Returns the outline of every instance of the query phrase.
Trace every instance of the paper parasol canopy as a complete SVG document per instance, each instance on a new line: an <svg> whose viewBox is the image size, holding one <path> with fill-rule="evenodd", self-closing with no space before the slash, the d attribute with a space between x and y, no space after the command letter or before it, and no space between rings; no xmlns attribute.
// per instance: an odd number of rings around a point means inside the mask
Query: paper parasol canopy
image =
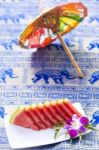
<svg viewBox="0 0 99 150"><path fill-rule="evenodd" d="M34 20L32 22L25 30L21 35L19 40L19 44L21 47L34 48L40 48L45 47L55 41L57 37L59 38L61 43L63 46L65 51L70 59L72 63L76 69L80 77L83 77L83 75L80 69L72 55L66 44L62 38L62 34L63 35L67 33L77 26L87 15L87 8L80 2L78 3L70 3L62 5L57 6L43 13Z"/></svg>

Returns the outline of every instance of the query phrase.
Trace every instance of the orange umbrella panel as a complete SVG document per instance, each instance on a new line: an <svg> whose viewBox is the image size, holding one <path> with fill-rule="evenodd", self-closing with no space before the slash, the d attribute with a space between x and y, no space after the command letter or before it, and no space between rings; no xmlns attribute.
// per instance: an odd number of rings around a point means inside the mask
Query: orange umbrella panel
<svg viewBox="0 0 99 150"><path fill-rule="evenodd" d="M70 31L78 25L87 15L87 9L83 4L79 2L80 3L70 3L58 6L55 7L49 10L38 17L29 25L21 35L19 41L19 45L22 47L26 46L28 48L36 48L45 47L51 43L56 40L57 37L56 33L60 33L62 35Z"/></svg>

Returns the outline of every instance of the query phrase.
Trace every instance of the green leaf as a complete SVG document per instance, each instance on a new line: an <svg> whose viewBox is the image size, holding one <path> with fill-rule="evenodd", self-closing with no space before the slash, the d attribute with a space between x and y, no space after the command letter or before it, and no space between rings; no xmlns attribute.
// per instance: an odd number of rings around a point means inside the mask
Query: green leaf
<svg viewBox="0 0 99 150"><path fill-rule="evenodd" d="M64 126L63 123L58 123L60 124L56 124L54 127L55 134L54 135L54 139L58 136L60 129Z"/></svg>
<svg viewBox="0 0 99 150"><path fill-rule="evenodd" d="M79 134L79 144L81 142L83 135L81 134Z"/></svg>
<svg viewBox="0 0 99 150"><path fill-rule="evenodd" d="M72 144L73 139L71 137L70 140L70 144Z"/></svg>
<svg viewBox="0 0 99 150"><path fill-rule="evenodd" d="M86 128L93 130L98 131L96 128L91 125L87 125L89 126L86 126Z"/></svg>
<svg viewBox="0 0 99 150"><path fill-rule="evenodd" d="M86 126L86 128L97 131L99 131L99 130L95 128L92 124L90 124Z"/></svg>
<svg viewBox="0 0 99 150"><path fill-rule="evenodd" d="M57 129L55 130L54 139L56 139L59 133L60 129Z"/></svg>
<svg viewBox="0 0 99 150"><path fill-rule="evenodd" d="M65 133L65 139L67 137L68 133L69 132Z"/></svg>
<svg viewBox="0 0 99 150"><path fill-rule="evenodd" d="M61 127L57 127L55 130L54 138L57 138L58 135L60 130L62 127L60 126Z"/></svg>

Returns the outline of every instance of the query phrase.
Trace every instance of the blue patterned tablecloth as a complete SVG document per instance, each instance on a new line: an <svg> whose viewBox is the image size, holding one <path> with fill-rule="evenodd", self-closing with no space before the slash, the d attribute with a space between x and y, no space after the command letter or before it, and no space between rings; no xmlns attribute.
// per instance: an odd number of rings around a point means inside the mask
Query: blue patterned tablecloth
<svg viewBox="0 0 99 150"><path fill-rule="evenodd" d="M76 76L77 75L75 70L65 53L61 45L58 40L53 44L43 49L36 52L23 50L18 45L18 39L20 34L27 25L34 17L38 15L43 8L48 7L54 6L57 4L62 4L66 2L72 2L73 0L23 0L0 0L0 150L9 150L11 149L8 142L4 126L4 117L6 114L4 106L9 105L26 105L39 102L43 102L47 100L53 100L63 98L69 98L73 102L80 102L85 110L86 114L90 119L94 119L94 123L99 127L99 0L79 0L82 2L88 7L88 17L74 30L70 33L64 36L65 41L69 47L84 74L84 79L74 78L70 79L70 75ZM91 132L83 137L81 143L78 143L78 140L75 140L71 146L68 141L57 144L31 149L36 150L86 150L99 150L99 132ZM54 80L52 74L56 74L57 81ZM59 76L61 76L63 83L59 80ZM43 74L45 74L48 78L48 82L46 79ZM77 3L77 0L73 1ZM65 76L63 72L63 71L65 71Z"/></svg>

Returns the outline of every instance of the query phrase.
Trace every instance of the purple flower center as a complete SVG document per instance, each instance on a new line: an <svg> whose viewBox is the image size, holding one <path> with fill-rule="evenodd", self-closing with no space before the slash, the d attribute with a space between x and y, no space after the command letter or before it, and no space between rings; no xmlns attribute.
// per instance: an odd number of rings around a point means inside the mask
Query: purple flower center
<svg viewBox="0 0 99 150"><path fill-rule="evenodd" d="M80 119L80 123L85 126L89 124L89 119L86 117L81 117Z"/></svg>
<svg viewBox="0 0 99 150"><path fill-rule="evenodd" d="M69 132L70 137L73 138L77 137L79 134L79 132L75 129L70 129Z"/></svg>
<svg viewBox="0 0 99 150"><path fill-rule="evenodd" d="M80 126L79 131L81 132L85 132L86 130L87 129L83 126Z"/></svg>
<svg viewBox="0 0 99 150"><path fill-rule="evenodd" d="M68 119L66 122L66 124L71 125L72 119Z"/></svg>

